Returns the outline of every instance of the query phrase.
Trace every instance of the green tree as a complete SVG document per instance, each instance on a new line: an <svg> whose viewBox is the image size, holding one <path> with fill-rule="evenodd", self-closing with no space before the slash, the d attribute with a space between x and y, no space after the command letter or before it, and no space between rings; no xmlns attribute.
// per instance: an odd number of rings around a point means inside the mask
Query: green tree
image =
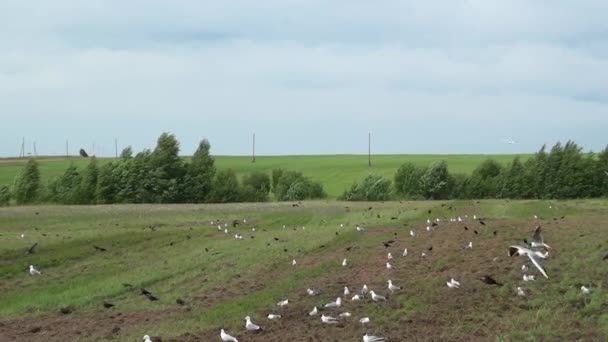
<svg viewBox="0 0 608 342"><path fill-rule="evenodd" d="M239 202L241 198L241 193L239 184L235 173L231 168L226 170L221 170L216 174L212 184L211 191L209 194L209 202L216 203L220 203Z"/></svg>
<svg viewBox="0 0 608 342"><path fill-rule="evenodd" d="M277 168L272 170L272 191L275 195L277 194L279 181L283 174L284 174L285 170L281 168Z"/></svg>
<svg viewBox="0 0 608 342"><path fill-rule="evenodd" d="M524 197L525 175L525 169L519 157L516 157L508 168L504 169L502 174L500 178L499 192L499 196L505 198L520 198Z"/></svg>
<svg viewBox="0 0 608 342"><path fill-rule="evenodd" d="M596 184L598 191L598 195L603 196L608 196L608 146L606 146L604 150L603 150L598 154L597 159L595 170L596 176Z"/></svg>
<svg viewBox="0 0 608 342"><path fill-rule="evenodd" d="M40 193L40 173L38 163L34 158L28 160L26 165L21 172L17 179L16 177L13 196L18 204L28 204L37 201Z"/></svg>
<svg viewBox="0 0 608 342"><path fill-rule="evenodd" d="M420 180L425 171L425 169L417 166L410 162L406 162L400 166L395 175L394 178L395 189L397 193L406 197L407 198L415 198L421 196Z"/></svg>
<svg viewBox="0 0 608 342"><path fill-rule="evenodd" d="M354 201L384 201L389 199L391 191L391 181L379 175L368 175L363 181L353 184L349 189L344 192L340 198L341 200Z"/></svg>
<svg viewBox="0 0 608 342"><path fill-rule="evenodd" d="M210 154L210 143L205 139L200 142L200 143L192 158L190 163L187 167L187 171L184 183L186 186L184 190L187 193L186 198L188 202L201 203L205 201L209 194L216 171L214 163L214 159Z"/></svg>
<svg viewBox="0 0 608 342"><path fill-rule="evenodd" d="M150 165L152 170L145 182L146 195L150 195L151 202L162 203L172 203L185 201L184 194L182 185L184 177L186 173L186 168L183 161L179 156L179 143L173 134L164 133L157 139L157 144L149 159Z"/></svg>
<svg viewBox="0 0 608 342"><path fill-rule="evenodd" d="M3 185L1 186L0 187L0 207L4 206L8 206L10 204L11 194L9 186Z"/></svg>
<svg viewBox="0 0 608 342"><path fill-rule="evenodd" d="M97 203L104 204L109 204L117 202L117 195L118 191L119 181L116 176L115 170L120 161L105 164L100 168L99 173L97 184L96 193L96 197Z"/></svg>
<svg viewBox="0 0 608 342"><path fill-rule="evenodd" d="M267 201L271 185L271 181L269 176L265 173L257 171L259 172L254 172L244 177L242 183L242 200L250 202L260 202Z"/></svg>
<svg viewBox="0 0 608 342"><path fill-rule="evenodd" d="M420 182L421 192L425 198L434 200L446 198L449 193L449 176L447 164L445 161L439 161L431 164L427 169L421 178Z"/></svg>
<svg viewBox="0 0 608 342"><path fill-rule="evenodd" d="M281 201L300 200L306 199L321 198L325 197L325 193L321 184L317 182L313 182L302 174L301 172L283 170L273 191L277 200ZM275 175L273 171L273 179Z"/></svg>
<svg viewBox="0 0 608 342"><path fill-rule="evenodd" d="M91 204L95 203L96 199L97 184L98 180L99 173L99 169L97 165L97 161L94 155L90 160L90 161L86 168L83 170L79 190L79 196L78 196L80 204Z"/></svg>
<svg viewBox="0 0 608 342"><path fill-rule="evenodd" d="M493 159L487 159L474 170L470 178L468 190L468 194L470 198L493 198L497 197L498 184L502 169L501 165Z"/></svg>
<svg viewBox="0 0 608 342"><path fill-rule="evenodd" d="M81 182L81 176L77 168L74 164L71 164L62 175L51 183L49 187L49 192L51 201L63 204L75 204L79 202L79 189Z"/></svg>
<svg viewBox="0 0 608 342"><path fill-rule="evenodd" d="M129 159L133 158L133 151L131 146L128 146L122 150L120 155L120 159Z"/></svg>

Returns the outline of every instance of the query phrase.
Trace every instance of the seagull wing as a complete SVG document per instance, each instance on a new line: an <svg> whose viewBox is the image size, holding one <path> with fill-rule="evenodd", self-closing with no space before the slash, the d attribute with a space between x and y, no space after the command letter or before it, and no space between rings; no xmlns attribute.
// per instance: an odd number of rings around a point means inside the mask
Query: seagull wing
<svg viewBox="0 0 608 342"><path fill-rule="evenodd" d="M540 226L536 227L532 240L540 244L542 244L544 241L542 233L542 230Z"/></svg>
<svg viewBox="0 0 608 342"><path fill-rule="evenodd" d="M535 256L528 254L528 256L533 263L536 267L544 276L544 277L548 279L548 276L545 270Z"/></svg>

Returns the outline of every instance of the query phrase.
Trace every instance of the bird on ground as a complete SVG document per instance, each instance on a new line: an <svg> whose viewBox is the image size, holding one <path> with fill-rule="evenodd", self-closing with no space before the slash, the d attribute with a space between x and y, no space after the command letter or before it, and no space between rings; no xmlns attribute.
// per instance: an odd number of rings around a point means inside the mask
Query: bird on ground
<svg viewBox="0 0 608 342"><path fill-rule="evenodd" d="M318 311L316 306L309 312L309 316L314 316L318 314Z"/></svg>
<svg viewBox="0 0 608 342"><path fill-rule="evenodd" d="M296 260L294 258L292 261L292 266L296 266L297 264Z"/></svg>
<svg viewBox="0 0 608 342"><path fill-rule="evenodd" d="M146 342L152 342L152 341L149 335L144 335L143 337L143 341Z"/></svg>
<svg viewBox="0 0 608 342"><path fill-rule="evenodd" d="M388 252L387 257L388 260L392 260L393 258L392 254L390 253L392 252Z"/></svg>
<svg viewBox="0 0 608 342"><path fill-rule="evenodd" d="M403 258L404 257L408 255L408 251L407 248L405 248L402 254Z"/></svg>
<svg viewBox="0 0 608 342"><path fill-rule="evenodd" d="M368 335L367 333L363 335L363 342L381 342L386 341L385 338L372 335Z"/></svg>
<svg viewBox="0 0 608 342"><path fill-rule="evenodd" d="M185 300L181 299L182 298L177 298L176 300L176 304L181 305L182 305L182 306L186 304Z"/></svg>
<svg viewBox="0 0 608 342"><path fill-rule="evenodd" d="M369 292L368 288L366 284L364 284L360 292L363 296L366 296Z"/></svg>
<svg viewBox="0 0 608 342"><path fill-rule="evenodd" d="M228 334L223 330L225 329L221 329L220 336L222 340L222 341L227 342L238 342L238 340L234 337Z"/></svg>
<svg viewBox="0 0 608 342"><path fill-rule="evenodd" d="M509 246L509 256L527 256L532 262L537 269L548 279L547 273L540 263L539 258L546 258L547 253L543 254L537 251L533 251L527 248L519 246Z"/></svg>
<svg viewBox="0 0 608 342"><path fill-rule="evenodd" d="M270 320L278 320L283 316L276 314L270 314L266 317Z"/></svg>
<svg viewBox="0 0 608 342"><path fill-rule="evenodd" d="M323 306L326 308L336 308L341 306L342 302L340 297L339 296L336 300L336 301L328 303Z"/></svg>
<svg viewBox="0 0 608 342"><path fill-rule="evenodd" d="M503 286L504 285L498 282L490 276L488 275L486 275L479 279L486 284L491 285Z"/></svg>
<svg viewBox="0 0 608 342"><path fill-rule="evenodd" d="M351 301L360 301L361 299L361 297L357 294L355 295L351 298Z"/></svg>
<svg viewBox="0 0 608 342"><path fill-rule="evenodd" d="M106 301L103 302L103 307L107 309L109 309L115 306L115 305Z"/></svg>
<svg viewBox="0 0 608 342"><path fill-rule="evenodd" d="M590 293L591 291L591 289L583 285L580 289L581 289L582 294L584 294L585 295Z"/></svg>
<svg viewBox="0 0 608 342"><path fill-rule="evenodd" d="M331 316L325 316L324 313L321 317L321 319L322 323L329 324L337 324L338 322L336 318Z"/></svg>
<svg viewBox="0 0 608 342"><path fill-rule="evenodd" d="M528 266L524 264L523 266L522 264L521 271L525 273L526 272L529 270Z"/></svg>
<svg viewBox="0 0 608 342"><path fill-rule="evenodd" d="M345 257L342 262L342 266L345 267L347 266L347 260Z"/></svg>
<svg viewBox="0 0 608 342"><path fill-rule="evenodd" d="M344 289L344 296L346 296L350 295L350 289L349 291L348 287L345 286Z"/></svg>
<svg viewBox="0 0 608 342"><path fill-rule="evenodd" d="M315 289L309 288L307 290L307 294L310 296L315 296L319 294L319 291Z"/></svg>
<svg viewBox="0 0 608 342"><path fill-rule="evenodd" d="M521 297L525 297L526 295L524 291L521 287L517 287L517 295Z"/></svg>
<svg viewBox="0 0 608 342"><path fill-rule="evenodd" d="M253 323L251 320L250 316L246 316L245 319L246 322L245 325L247 331L258 331L262 330L260 326Z"/></svg>
<svg viewBox="0 0 608 342"><path fill-rule="evenodd" d="M377 302L378 301L386 301L386 297L376 294L373 290L371 291L370 292L372 300Z"/></svg>
<svg viewBox="0 0 608 342"><path fill-rule="evenodd" d="M346 312L339 314L339 317L342 318L348 318L352 316L353 315L349 312Z"/></svg>
<svg viewBox="0 0 608 342"><path fill-rule="evenodd" d="M450 281L449 281L446 283L449 288L460 288L460 283L453 278L451 278Z"/></svg>
<svg viewBox="0 0 608 342"><path fill-rule="evenodd" d="M467 250L473 249L473 243L471 240L465 247L464 249Z"/></svg>
<svg viewBox="0 0 608 342"><path fill-rule="evenodd" d="M366 324L370 323L370 321L369 317L364 317L362 318L358 321L362 324Z"/></svg>
<svg viewBox="0 0 608 342"><path fill-rule="evenodd" d="M392 283L392 280L389 279L387 283L388 283L388 288L391 292L392 294L394 291L401 290L401 287L397 286Z"/></svg>
<svg viewBox="0 0 608 342"><path fill-rule="evenodd" d="M411 237L415 237L416 235L414 231L412 230L410 230L410 235Z"/></svg>
<svg viewBox="0 0 608 342"><path fill-rule="evenodd" d="M535 280L535 276L533 275L528 275L524 274L523 276L523 280L527 282L528 281L533 281Z"/></svg>
<svg viewBox="0 0 608 342"><path fill-rule="evenodd" d="M386 264L386 268L389 270L396 269L393 265L388 262Z"/></svg>
<svg viewBox="0 0 608 342"><path fill-rule="evenodd" d="M277 303L277 307L278 306L282 307L288 305L289 302L287 298L286 300L280 301Z"/></svg>
<svg viewBox="0 0 608 342"><path fill-rule="evenodd" d="M38 245L38 243L37 242L33 244L28 250L28 254L34 254L35 252L35 250Z"/></svg>
<svg viewBox="0 0 608 342"><path fill-rule="evenodd" d="M552 248L545 243L544 242L544 238L542 232L541 226L537 226L535 230L534 234L530 243L531 248L543 248L550 249Z"/></svg>
<svg viewBox="0 0 608 342"><path fill-rule="evenodd" d="M41 275L41 272L38 270L32 265L29 266L29 271L30 275L34 276L39 275Z"/></svg>
<svg viewBox="0 0 608 342"><path fill-rule="evenodd" d="M356 230L360 232L365 230L364 229L364 228L359 226L358 227L357 225Z"/></svg>

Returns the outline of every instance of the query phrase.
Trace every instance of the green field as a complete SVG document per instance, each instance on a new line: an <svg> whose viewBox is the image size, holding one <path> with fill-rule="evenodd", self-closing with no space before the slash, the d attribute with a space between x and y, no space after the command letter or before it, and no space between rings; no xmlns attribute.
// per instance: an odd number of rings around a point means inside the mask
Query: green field
<svg viewBox="0 0 608 342"><path fill-rule="evenodd" d="M138 341L145 334L162 336L164 341L217 341L222 326L242 341L360 341L363 332L387 336L393 341L416 340L486 340L509 341L532 340L604 341L608 339L608 293L605 288L608 271L606 236L608 229L608 201L600 200L554 202L546 201L495 201L390 202L382 203L304 202L297 208L288 203L192 205L41 206L0 208L0 341ZM507 256L507 246L530 238L536 224L543 225L546 242L552 247L545 265L550 278L545 280L530 264L530 274L537 274L537 281L523 283L520 268L527 258ZM333 301L347 285L354 293L364 284L390 298L382 305L365 300L356 304L346 297L342 308L329 314L347 311L353 314L338 326L327 326L307 314L313 306ZM255 334L245 332L242 319L247 315L264 327L265 333ZM477 279L486 273L504 284L503 288L487 285ZM433 233L425 231L426 218L443 220ZM143 286L161 299L153 303L138 293ZM448 289L444 283L453 276L463 284L460 289ZM386 289L387 278L404 289L391 295ZM396 270L385 269L386 256L390 250ZM315 298L305 295L308 287L320 288L321 294ZM41 270L42 276L30 276L27 271L31 263ZM284 315L279 322L271 322L265 318L270 312ZM368 315L373 323L363 329L357 319ZM467 215L463 223L447 223L445 219ZM581 284L591 286L593 292L584 296L580 291ZM526 289L527 298L516 296L517 285ZM288 297L290 304L280 310L275 304ZM470 218L475 214L485 217L485 226ZM217 224L227 223L228 234L217 230ZM102 308L103 300L116 305L113 309ZM73 312L64 316L58 310L67 306ZM472 251L462 249L470 240L475 244ZM229 159L225 159L223 165L244 165ZM38 246L33 255L26 252L36 241ZM186 306L175 305L177 297L186 300ZM395 240L387 250L381 242ZM419 234L415 239L409 236L410 228ZM234 239L233 233L243 234L244 240ZM348 258L348 267L341 267L342 258ZM409 248L408 257L400 256L404 248ZM359 233L354 226L360 225L366 229ZM93 246L107 248L103 253Z"/></svg>
<svg viewBox="0 0 608 342"><path fill-rule="evenodd" d="M399 166L405 162L411 162L421 166L425 166L437 160L446 160L451 171L458 173L469 173L486 158L493 158L505 164L511 161L515 156L511 155L383 155L373 156L372 167L368 167L368 160L366 155L321 155L317 156L261 156L256 158L256 163L251 163L251 157L216 156L216 166L220 169L232 168L240 177L254 170L270 172L273 168L284 168L302 172L316 181L320 181L323 185L330 198L336 198L348 187L354 182L361 179L370 173L379 174L392 179ZM62 174L71 162L80 167L86 166L87 160L80 158L40 158L42 179L47 180ZM0 159L0 184L12 184L15 177L26 161L15 159ZM111 159L102 159L103 162Z"/></svg>

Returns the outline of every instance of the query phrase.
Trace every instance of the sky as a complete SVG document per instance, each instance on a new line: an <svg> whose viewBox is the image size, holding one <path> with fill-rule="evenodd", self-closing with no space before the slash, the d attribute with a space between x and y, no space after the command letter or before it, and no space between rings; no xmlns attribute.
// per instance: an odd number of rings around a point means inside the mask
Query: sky
<svg viewBox="0 0 608 342"><path fill-rule="evenodd" d="M308 0L220 1L66 0L40 1L1 0L0 9L0 156L18 156L24 137L26 153L32 153L34 141L39 155L65 154L66 139L72 155L81 147L99 156L113 156L115 138L120 149L130 144L136 151L154 147L156 139L163 131L177 135L183 155L192 154L201 138L209 139L214 155L245 155L251 153L252 133L256 134L257 155L304 154L367 154L368 132L372 137L371 152L387 154L517 153L534 152L544 144L574 140L588 150L601 150L608 142L608 0L428 0L422 1Z"/></svg>

